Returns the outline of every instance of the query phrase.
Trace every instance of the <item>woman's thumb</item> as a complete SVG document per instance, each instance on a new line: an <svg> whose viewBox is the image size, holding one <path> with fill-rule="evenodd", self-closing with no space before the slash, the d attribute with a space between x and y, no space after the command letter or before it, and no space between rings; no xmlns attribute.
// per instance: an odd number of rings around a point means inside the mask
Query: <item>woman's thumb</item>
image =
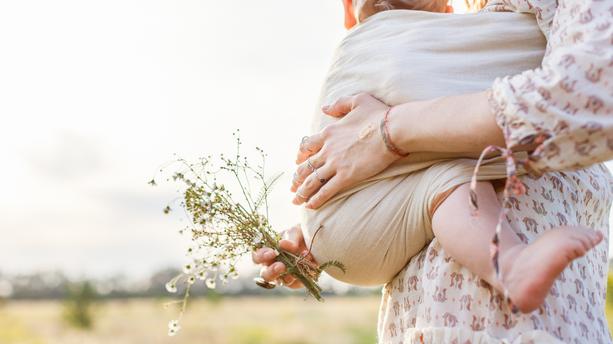
<svg viewBox="0 0 613 344"><path fill-rule="evenodd" d="M353 97L342 97L330 105L326 105L322 107L322 111L326 114L335 117L342 117L344 116L353 110Z"/></svg>

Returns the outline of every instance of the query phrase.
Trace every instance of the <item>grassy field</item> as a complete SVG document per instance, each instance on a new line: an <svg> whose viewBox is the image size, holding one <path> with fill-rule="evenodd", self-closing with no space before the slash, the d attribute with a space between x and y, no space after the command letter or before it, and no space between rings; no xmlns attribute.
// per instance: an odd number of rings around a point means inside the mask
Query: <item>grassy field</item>
<svg viewBox="0 0 613 344"><path fill-rule="evenodd" d="M371 297L331 298L320 304L297 297L277 298L227 298L217 301L199 300L193 303L182 324L182 330L178 336L171 338L167 336L167 322L176 316L174 309L164 309L162 300L136 300L104 302L95 308L95 327L89 331L74 329L64 321L62 304L58 302L10 302L0 306L0 344L86 344L111 343L115 344L210 343L285 343L289 344L310 343L374 343L376 339L376 315L379 301L375 295Z"/></svg>
<svg viewBox="0 0 613 344"><path fill-rule="evenodd" d="M610 331L613 330L613 306L610 301L609 303L608 301L606 308L606 314L608 322L609 329Z"/></svg>
<svg viewBox="0 0 613 344"><path fill-rule="evenodd" d="M68 325L63 317L63 305L58 302L9 302L0 306L0 344L124 344L203 343L207 344L228 343L244 343L248 344L267 343L302 344L313 343L357 344L376 343L375 331L378 296L330 298L322 305L298 297L276 298L227 298L216 301L199 300L193 303L182 324L182 330L177 337L170 338L166 334L168 320L176 316L175 310L163 308L163 300L133 300L104 302L95 307L95 327L90 330L78 330ZM609 302L607 310L609 325L613 329L613 304Z"/></svg>

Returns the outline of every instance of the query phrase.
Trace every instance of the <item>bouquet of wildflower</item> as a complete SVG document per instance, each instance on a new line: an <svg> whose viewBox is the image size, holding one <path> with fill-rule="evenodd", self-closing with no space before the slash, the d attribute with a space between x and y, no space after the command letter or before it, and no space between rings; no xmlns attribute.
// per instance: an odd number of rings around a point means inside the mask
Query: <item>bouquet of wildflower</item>
<svg viewBox="0 0 613 344"><path fill-rule="evenodd" d="M209 157L200 159L195 164L179 158L176 162L182 167L180 171L175 172L170 179L181 184L182 196L178 206L186 211L191 223L180 232L189 235L193 244L187 251L191 261L183 267L183 272L167 283L165 288L172 293L177 292L177 284L185 283L185 294L181 302L180 320L185 310L191 286L198 280L203 280L208 288L214 289L218 278L225 284L230 279L239 277L236 265L241 257L262 247L272 247L278 254L276 260L285 264L287 273L301 281L307 292L318 301L322 301L321 288L316 282L324 269L330 266L335 266L344 270L343 264L335 261L317 265L307 259L283 250L279 246L280 235L270 226L268 211L268 197L272 187L281 175L266 180L265 171L265 153L257 147L262 162L254 168L246 158L240 155L241 139L234 133L237 143L237 154L231 158L221 155L218 164ZM239 196L235 196L228 187L218 181L222 175L226 177L230 176L236 183ZM178 319L169 322L169 335L175 335L180 328ZM266 288L273 288L273 284L256 279L257 284ZM168 213L174 209L167 205L163 212ZM252 187L258 185L259 192L254 193ZM155 180L151 180L150 185L156 185Z"/></svg>

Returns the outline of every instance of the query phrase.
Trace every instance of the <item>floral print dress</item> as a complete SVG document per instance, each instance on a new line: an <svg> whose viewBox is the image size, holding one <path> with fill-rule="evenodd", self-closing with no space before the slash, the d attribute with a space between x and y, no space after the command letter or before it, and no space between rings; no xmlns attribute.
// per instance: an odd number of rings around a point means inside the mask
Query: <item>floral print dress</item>
<svg viewBox="0 0 613 344"><path fill-rule="evenodd" d="M387 343L612 343L604 312L608 266L608 241L609 213L613 196L613 182L610 174L602 162L613 158L613 0L492 0L483 11L514 11L535 13L541 29L549 41L542 68L495 80L490 95L490 101L498 123L505 135L507 147L530 144L537 146L526 161L518 161L532 173L520 178L525 187L525 193L507 198L507 219L524 242L530 242L549 229L563 225L581 225L603 231L605 240L585 256L573 262L556 281L543 305L531 314L513 314L503 296L445 254L439 242L435 239L384 287L378 326L379 342Z"/></svg>

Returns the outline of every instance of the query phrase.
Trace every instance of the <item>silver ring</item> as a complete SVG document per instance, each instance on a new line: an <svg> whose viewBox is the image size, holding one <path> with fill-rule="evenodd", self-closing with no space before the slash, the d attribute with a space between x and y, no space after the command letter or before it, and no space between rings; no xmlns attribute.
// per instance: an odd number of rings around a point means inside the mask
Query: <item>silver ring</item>
<svg viewBox="0 0 613 344"><path fill-rule="evenodd" d="M300 151L305 151L304 147L307 143L309 139L309 136L305 136L303 137L302 138L300 144Z"/></svg>
<svg viewBox="0 0 613 344"><path fill-rule="evenodd" d="M315 168L311 162L310 158L308 159L307 160L307 166L314 172L318 171L317 170L317 168Z"/></svg>

